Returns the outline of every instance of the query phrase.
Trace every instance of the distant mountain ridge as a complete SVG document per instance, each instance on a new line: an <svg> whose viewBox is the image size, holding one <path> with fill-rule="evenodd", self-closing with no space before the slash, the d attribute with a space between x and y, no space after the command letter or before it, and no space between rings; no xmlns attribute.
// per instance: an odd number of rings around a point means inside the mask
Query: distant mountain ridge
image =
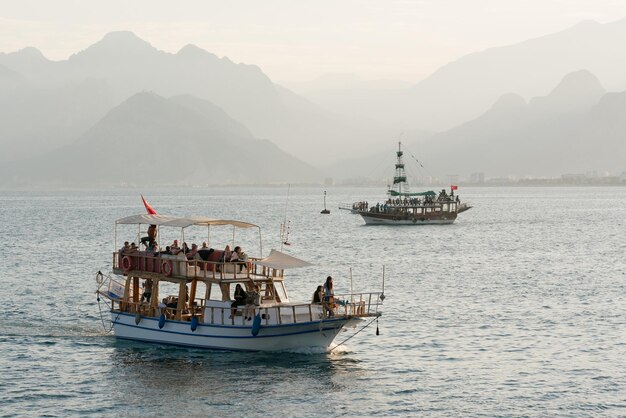
<svg viewBox="0 0 626 418"><path fill-rule="evenodd" d="M222 141L224 150L234 150L235 143L243 142L273 163L260 165L250 160L242 169L242 181L249 182L249 167L260 167L253 181L266 177L270 183L291 176L304 181L321 175L308 164L324 165L324 177L359 177L359 163L375 160L361 158L386 152L387 145L401 139L405 144L418 143L421 155L446 162L436 167L443 171L531 174L567 172L599 162L607 162L613 171L621 168L614 151L622 149L619 135L624 133L618 119L622 104L619 93L607 93L602 85L606 76L611 92L621 85L626 88L626 60L622 60L617 40L626 39L626 20L603 25L588 21L558 33L513 45L470 54L445 66L413 87L383 83L366 84L351 76L338 76L318 81L337 87L347 81L351 87L331 107L330 111L273 82L255 65L237 64L190 44L174 54L161 51L130 32L111 32L100 41L62 61L50 61L33 47L0 56L0 162L16 169L22 179L37 178L35 166L32 176L10 160L36 160L46 167L50 158L58 158L71 168L77 165L58 153L59 148L79 161L95 154L85 144L99 150L115 166L114 157L98 147L117 138L130 144L157 141L163 136L181 146L190 141L207 153L205 142ZM173 185L195 180L200 172L230 182L212 170L220 164L203 167L195 154L191 170L173 180ZM124 108L148 125L142 128L118 113ZM159 99L141 99L146 91L165 101L158 107ZM303 176L296 170L276 171L276 167L301 167ZM593 147L597 142L612 155L606 156ZM145 170L138 171L132 178L142 181ZM178 119L161 114L168 108ZM587 158L581 162L579 151L584 150ZM158 119L148 118L152 108ZM505 164L512 154L519 158ZM596 77L598 68L604 76Z"/></svg>
<svg viewBox="0 0 626 418"><path fill-rule="evenodd" d="M617 138L626 133L620 112L626 112L626 106L618 99L610 98L626 96L626 93L607 93L595 76L585 69L566 75L562 80L548 95L532 98L527 105L520 96L512 94L503 95L492 108L479 117L448 131L434 135L429 140L411 145L423 151L422 157L436 164L443 161L446 173L439 170L439 175L457 173L467 176L473 172L484 172L490 176L523 176L529 172L529 167L540 167L543 175L556 176L567 173L604 169L619 172L626 169L623 157L626 153L626 142ZM600 121L598 117L600 107L609 116Z"/></svg>
<svg viewBox="0 0 626 418"><path fill-rule="evenodd" d="M514 44L491 48L463 56L441 67L428 76L409 88L369 91L365 89L353 90L347 95L340 89L302 93L310 100L348 118L359 120L374 119L382 126L395 127L397 132L409 132L415 130L434 132L443 132L476 118L489 109L498 98L509 92L515 92L526 100L543 94L558 83L565 75L584 68L597 76L609 91L626 91L626 65L622 45L626 43L626 18L603 25L593 21L585 21L561 31Z"/></svg>
<svg viewBox="0 0 626 418"><path fill-rule="evenodd" d="M221 109L212 104L190 96L178 96L168 100L150 92L136 94L112 110L74 143L40 157L17 163L5 164L0 172L0 178L5 185L44 184L69 186L100 185L202 185L257 184L296 182L318 182L321 176L314 168L283 152L270 142L253 138L247 128L233 120Z"/></svg>
<svg viewBox="0 0 626 418"><path fill-rule="evenodd" d="M626 171L626 117L626 92L607 94L597 77L587 70L580 70L566 75L547 95L532 98L528 103L517 93L507 93L498 98L491 108L478 117L447 131L425 136L417 141L407 137L404 141L408 150L416 151L419 159L427 169L420 175L434 175L442 178L454 174L468 179L471 173L482 172L487 177L515 176L520 177L528 174L531 167L542 175L557 176L569 173L582 173L595 170L608 170L618 173ZM395 147L395 141L389 141L389 154L375 155L366 158L346 160L325 168L338 178L352 178L369 175L363 167L376 167L381 159L386 159Z"/></svg>
<svg viewBox="0 0 626 418"><path fill-rule="evenodd" d="M15 53L0 55L0 64L21 74L29 82L14 98L25 105L20 111L10 111L16 104L7 96L1 106L10 110L4 117L0 113L0 124L7 126L6 135L0 136L0 143L8 137L30 145L13 151L13 158L24 156L34 149L51 150L56 145L69 143L87 127L96 122L111 108L139 91L152 91L166 97L182 94L189 94L211 102L223 109L233 118L247 126L255 137L268 139L290 152L314 161L328 158L325 146L347 151L350 145L340 139L361 135L363 142L377 137L374 133L351 126L328 112L276 85L256 65L236 64L227 58L220 58L193 45L187 45L175 54L160 51L131 32L111 32L99 41L64 61L55 62L47 60L35 48L27 48ZM29 120L38 119L41 114L46 115L41 122L42 130L26 133L20 128ZM77 98L68 92L86 88L86 83L100 83L100 90L91 90L88 103L79 91ZM70 120L78 121L78 126L65 126L61 121ZM84 109L76 116L77 108Z"/></svg>

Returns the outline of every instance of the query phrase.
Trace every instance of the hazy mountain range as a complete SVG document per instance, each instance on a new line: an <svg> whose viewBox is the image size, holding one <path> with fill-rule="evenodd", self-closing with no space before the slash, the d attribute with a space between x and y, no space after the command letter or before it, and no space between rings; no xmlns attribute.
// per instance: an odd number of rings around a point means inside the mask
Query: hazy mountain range
<svg viewBox="0 0 626 418"><path fill-rule="evenodd" d="M586 21L565 31L513 45L471 54L443 67L416 85L390 81L362 81L348 74L323 77L310 83L290 83L300 94L274 83L255 65L236 64L189 44L174 55L158 50L129 32L112 32L97 43L63 61L49 61L34 47L0 55L0 184L218 184L284 182L320 182L325 176L339 178L366 176L378 160L393 156L398 138L414 149L433 175L481 173L488 175L552 175L596 169L626 171L623 160L626 130L625 119L626 60L619 50L626 37L626 20L604 25Z"/></svg>
<svg viewBox="0 0 626 418"><path fill-rule="evenodd" d="M341 139L357 137L375 139L379 135L362 125L350 125L326 111L271 81L257 66L234 63L227 58L220 58L193 45L186 45L176 55L160 51L130 32L112 32L95 44L63 61L49 61L35 48L28 48L12 53L0 55L0 65L17 74L4 74L0 70L0 86L6 86L2 91L0 122L5 130L1 140L18 138L20 144L3 156L4 160L21 157L32 151L33 145L37 149L50 150L59 143L69 143L87 128L97 122L110 109L138 92L152 91L165 97L181 94L189 94L212 102L246 126L258 138L267 138L289 152L306 156L309 161L323 162L329 155L325 147L350 147ZM8 78L22 76L22 82L7 83Z"/></svg>
<svg viewBox="0 0 626 418"><path fill-rule="evenodd" d="M319 105L336 113L355 119L377 119L382 125L395 127L399 131L423 130L440 133L483 114L503 94L514 92L527 99L545 94L567 74L578 70L585 69L595 74L609 91L626 91L626 57L623 52L623 43L626 39L626 19L606 24L586 20L566 30L511 45L494 48L466 55L445 65L416 84L407 88L373 88L361 85L350 79L340 85L334 77L303 85L291 83L293 89Z"/></svg>
<svg viewBox="0 0 626 418"><path fill-rule="evenodd" d="M152 93L138 93L116 107L73 143L41 156L17 162L3 164L0 175L11 180L15 184L46 183L56 185L131 185L154 184L179 185L260 184L284 182L287 177L293 182L308 183L316 181L322 176L316 169L279 149L269 141L253 138L247 128L232 119L222 110L209 102L190 96L177 96L167 99Z"/></svg>
<svg viewBox="0 0 626 418"><path fill-rule="evenodd" d="M512 93L504 94L482 115L457 127L441 133L422 135L417 139L409 135L404 138L407 166L410 175L416 177L458 175L467 177L470 173L481 172L494 176L525 176L541 167L540 175L551 176L572 173L583 173L600 168L618 173L626 169L626 92L607 93L597 78L588 71L582 70L567 75L547 95L535 97L528 102L518 94ZM390 143L386 155L354 160L326 166L325 171L337 177L347 177L347 172L351 172L353 177L367 177L371 179L391 178L393 174L396 143ZM378 168L381 159L387 164L386 173ZM419 164L411 160L419 157Z"/></svg>

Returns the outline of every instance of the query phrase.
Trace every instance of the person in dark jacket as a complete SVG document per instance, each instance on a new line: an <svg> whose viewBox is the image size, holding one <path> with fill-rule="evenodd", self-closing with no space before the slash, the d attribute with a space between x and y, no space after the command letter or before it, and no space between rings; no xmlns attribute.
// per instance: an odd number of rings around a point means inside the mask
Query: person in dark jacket
<svg viewBox="0 0 626 418"><path fill-rule="evenodd" d="M246 304L247 293L246 292L242 287L240 284L237 284L235 289L234 296L234 300L231 305L231 314L229 318L231 319L235 316L237 308L237 306L241 306Z"/></svg>

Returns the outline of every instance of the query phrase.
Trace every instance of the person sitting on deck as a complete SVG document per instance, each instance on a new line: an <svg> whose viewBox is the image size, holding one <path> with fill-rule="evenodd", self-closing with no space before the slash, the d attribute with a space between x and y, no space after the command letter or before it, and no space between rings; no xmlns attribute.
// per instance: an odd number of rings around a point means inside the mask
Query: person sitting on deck
<svg viewBox="0 0 626 418"><path fill-rule="evenodd" d="M232 254L232 252L229 245L226 245L226 246L221 257L220 262L229 262Z"/></svg>
<svg viewBox="0 0 626 418"><path fill-rule="evenodd" d="M246 299L246 304L244 310L244 316L247 321L251 320L254 313L255 307L260 305L260 286L255 284L254 290L248 293Z"/></svg>
<svg viewBox="0 0 626 418"><path fill-rule="evenodd" d="M247 294L241 285L242 284L237 284L234 293L234 300L231 305L231 314L229 319L232 319L236 314L237 306L246 305Z"/></svg>
<svg viewBox="0 0 626 418"><path fill-rule="evenodd" d="M200 258L204 261L209 261L209 257L212 252L214 252L214 249L208 247L206 242L202 242L202 247L198 250L198 254Z"/></svg>
<svg viewBox="0 0 626 418"><path fill-rule="evenodd" d="M183 242L182 247L182 252L186 255L190 250L186 242Z"/></svg>
<svg viewBox="0 0 626 418"><path fill-rule="evenodd" d="M180 252L180 248L178 245L178 240L174 240L172 244L170 246L170 250L173 256L179 253Z"/></svg>
<svg viewBox="0 0 626 418"><path fill-rule="evenodd" d="M123 247L120 248L119 253L122 254L129 252L130 248L130 245L128 241L125 241Z"/></svg>
<svg viewBox="0 0 626 418"><path fill-rule="evenodd" d="M324 294L322 285L318 285L320 286L317 286L316 290L313 295L312 302L313 303L317 304L321 304L323 300L323 296Z"/></svg>
<svg viewBox="0 0 626 418"><path fill-rule="evenodd" d="M198 252L198 248L197 244L193 243L190 251L186 253L186 256L188 260L192 260L195 259Z"/></svg>
<svg viewBox="0 0 626 418"><path fill-rule="evenodd" d="M243 271L242 270L246 265L247 260L247 256L243 251L240 246L236 246L233 251L230 258L230 262L238 263L239 267L239 272Z"/></svg>
<svg viewBox="0 0 626 418"><path fill-rule="evenodd" d="M149 244L146 251L148 255L158 256L159 254L159 249L158 245L155 240L154 242L153 242Z"/></svg>

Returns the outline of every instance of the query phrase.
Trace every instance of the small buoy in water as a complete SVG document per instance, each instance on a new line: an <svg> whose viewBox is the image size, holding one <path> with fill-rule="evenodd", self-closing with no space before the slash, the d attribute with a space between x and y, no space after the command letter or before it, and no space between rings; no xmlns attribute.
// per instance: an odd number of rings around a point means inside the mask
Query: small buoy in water
<svg viewBox="0 0 626 418"><path fill-rule="evenodd" d="M161 314L159 318L158 325L161 330L164 327L166 319L164 314Z"/></svg>
<svg viewBox="0 0 626 418"><path fill-rule="evenodd" d="M380 335L378 324L378 319L377 321L376 334L377 336Z"/></svg>
<svg viewBox="0 0 626 418"><path fill-rule="evenodd" d="M260 330L261 324L261 318L260 314L258 314L254 317L252 325L252 330L251 332L253 336L257 336Z"/></svg>
<svg viewBox="0 0 626 418"><path fill-rule="evenodd" d="M198 325L198 318L195 316L194 315L191 319L191 324L190 329L191 327L192 332L196 330Z"/></svg>
<svg viewBox="0 0 626 418"><path fill-rule="evenodd" d="M142 318L140 313L137 313L135 317L135 324L138 325L141 321Z"/></svg>

